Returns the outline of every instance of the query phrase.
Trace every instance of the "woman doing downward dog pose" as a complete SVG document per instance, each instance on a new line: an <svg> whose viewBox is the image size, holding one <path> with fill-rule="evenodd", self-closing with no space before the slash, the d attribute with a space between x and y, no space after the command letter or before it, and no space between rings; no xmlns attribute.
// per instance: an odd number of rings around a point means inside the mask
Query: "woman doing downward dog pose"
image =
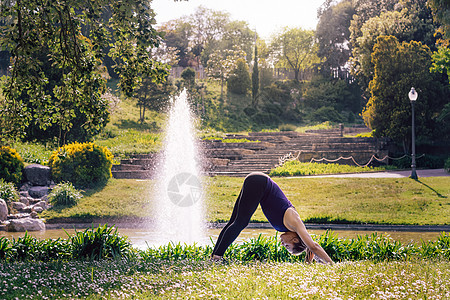
<svg viewBox="0 0 450 300"><path fill-rule="evenodd" d="M332 260L319 244L313 241L300 217L294 207L274 181L268 176L263 173L251 173L245 179L239 196L236 201L230 220L220 233L212 254L211 260L220 260L229 246L247 225L258 206L260 204L263 212L272 226L278 231L285 232L280 236L281 244L293 255L297 255L306 250L306 262L311 262L315 256L320 261L332 264Z"/></svg>

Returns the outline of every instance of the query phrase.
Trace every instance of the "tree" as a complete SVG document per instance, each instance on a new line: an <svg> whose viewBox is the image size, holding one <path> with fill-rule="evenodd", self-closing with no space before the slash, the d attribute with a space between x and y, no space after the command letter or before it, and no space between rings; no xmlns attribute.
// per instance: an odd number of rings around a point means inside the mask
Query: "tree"
<svg viewBox="0 0 450 300"><path fill-rule="evenodd" d="M228 78L232 71L236 68L236 64L239 58L245 58L245 52L239 49L239 47L234 47L233 49L227 50L217 50L213 53L211 55L206 68L206 72L208 75L210 77L221 82L221 97L223 97L223 89L224 83Z"/></svg>
<svg viewBox="0 0 450 300"><path fill-rule="evenodd" d="M436 21L440 23L442 27L442 33L443 31L445 39L450 39L450 2L447 0L428 0L427 3L431 8L433 12L434 17Z"/></svg>
<svg viewBox="0 0 450 300"><path fill-rule="evenodd" d="M389 2L383 10L374 10L371 8L366 8L372 13L362 14L366 16L372 16L361 23L358 13L354 17L350 28L352 47L351 70L353 75L359 82L364 90L367 88L369 83L373 78L374 72L371 56L373 49L378 37L388 35L395 36L400 42L413 40L420 41L433 49L435 45L436 40L434 36L435 26L432 19L431 11L426 5L426 0L416 0L412 1L401 1L395 5ZM361 8L359 8L358 12L361 13ZM372 14L378 13L377 16Z"/></svg>
<svg viewBox="0 0 450 300"><path fill-rule="evenodd" d="M434 115L441 111L446 98L443 92L442 85L436 77L428 71L431 65L431 52L428 46L415 41L401 43L394 36L379 36L372 55L372 61L374 65L374 76L369 85L369 89L371 96L362 114L366 125L375 131L375 136L387 136L402 144L406 150L410 144L411 120L411 112L410 103L407 95L411 87L415 87L420 96L416 104L416 116L417 134L423 138L431 136L435 127Z"/></svg>
<svg viewBox="0 0 450 300"><path fill-rule="evenodd" d="M252 101L253 107L256 107L257 99L259 92L259 76L258 59L258 55L257 46L255 43L255 49L254 60L252 76Z"/></svg>
<svg viewBox="0 0 450 300"><path fill-rule="evenodd" d="M190 42L193 32L192 26L188 21L183 18L175 20L164 23L159 29L163 34L163 38L165 43L167 47L171 48L175 48L177 51L177 60L176 64L179 66L186 67L192 65L194 60L192 49Z"/></svg>
<svg viewBox="0 0 450 300"><path fill-rule="evenodd" d="M190 68L185 68L181 74L181 78L183 79L185 87L189 90L192 90L195 86L195 80L196 74L194 69Z"/></svg>
<svg viewBox="0 0 450 300"><path fill-rule="evenodd" d="M147 109L156 111L160 111L164 109L167 105L175 89L171 81L167 80L159 83L153 82L152 79L147 77L143 79L143 80L136 92L137 104L140 110L140 116L139 121L142 125L145 121L145 114Z"/></svg>
<svg viewBox="0 0 450 300"><path fill-rule="evenodd" d="M355 8L350 0L345 0L333 5L334 1L332 0L327 0L319 13L319 20L317 25L316 34L318 42L318 56L322 59L321 68L325 76L335 76L335 74L340 75L340 71L344 69L351 55L350 32L349 28L353 16L355 12Z"/></svg>
<svg viewBox="0 0 450 300"><path fill-rule="evenodd" d="M249 90L251 86L251 82L247 64L244 59L241 58L236 61L236 68L232 72L229 77L227 81L227 87L228 92L230 92L241 95L246 95Z"/></svg>
<svg viewBox="0 0 450 300"><path fill-rule="evenodd" d="M17 0L19 1L2 1L0 18L7 24L0 29L0 47L10 51L12 64L10 75L6 78L2 87L5 99L0 108L2 121L1 135L4 141L8 138L23 137L34 130L57 132L58 141L64 143L69 136L73 139L88 139L100 131L108 121L107 104L101 97L105 90L105 79L102 75L101 65L107 54L114 59L120 80L119 86L127 96L131 96L143 77L147 76L157 81L163 80L168 73L165 66L152 60L149 49L158 46L160 37L153 27L154 14L146 0L98 1L75 0L57 1ZM81 128L85 135L79 136L74 132ZM110 14L111 18L105 18L103 14Z"/></svg>
<svg viewBox="0 0 450 300"><path fill-rule="evenodd" d="M320 62L320 60L317 55L318 45L316 42L314 31L310 30L306 30L299 28L286 28L281 33L274 37L271 43L271 46L276 56L277 66L291 69L294 73L295 80L298 81L300 72L312 67L316 64Z"/></svg>
<svg viewBox="0 0 450 300"><path fill-rule="evenodd" d="M165 23L161 28L165 33L164 38L167 44L172 47L176 47L180 52L180 66L193 66L202 64L207 67L210 56L218 50L232 49L236 45L246 53L246 57L250 59L252 54L253 37L255 33L249 29L247 22L241 21L231 20L229 13L211 10L200 5L193 14Z"/></svg>

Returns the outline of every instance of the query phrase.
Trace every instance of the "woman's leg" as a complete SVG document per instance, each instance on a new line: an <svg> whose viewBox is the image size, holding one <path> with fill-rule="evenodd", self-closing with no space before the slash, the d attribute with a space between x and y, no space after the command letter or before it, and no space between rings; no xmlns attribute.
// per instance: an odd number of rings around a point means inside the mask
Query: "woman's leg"
<svg viewBox="0 0 450 300"><path fill-rule="evenodd" d="M222 256L231 243L235 240L240 233L248 224L251 218L262 198L267 184L267 176L262 174L252 174L247 176L245 180L239 196L236 201L230 221L227 224L222 230L219 236L213 251L213 255Z"/></svg>

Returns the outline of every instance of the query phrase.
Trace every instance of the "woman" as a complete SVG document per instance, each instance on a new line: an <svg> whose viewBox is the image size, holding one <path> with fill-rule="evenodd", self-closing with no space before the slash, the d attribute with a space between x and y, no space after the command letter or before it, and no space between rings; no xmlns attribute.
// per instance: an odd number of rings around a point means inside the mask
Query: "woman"
<svg viewBox="0 0 450 300"><path fill-rule="evenodd" d="M276 231L285 232L280 236L281 244L293 255L299 255L301 252L306 251L306 262L311 262L315 255L319 261L332 264L332 260L318 243L314 242L307 231L305 226L294 207L274 181L268 175L261 173L251 173L245 179L239 196L235 204L230 220L220 233L211 257L212 260L220 260L228 247L248 224L259 203L260 204L264 214Z"/></svg>

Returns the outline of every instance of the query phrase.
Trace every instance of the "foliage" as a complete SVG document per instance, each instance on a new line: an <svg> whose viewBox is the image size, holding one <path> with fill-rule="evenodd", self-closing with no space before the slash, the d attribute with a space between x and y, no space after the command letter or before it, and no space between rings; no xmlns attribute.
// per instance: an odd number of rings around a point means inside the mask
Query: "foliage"
<svg viewBox="0 0 450 300"><path fill-rule="evenodd" d="M445 163L445 156L427 154L416 156L416 168L433 169L442 168ZM395 167L399 169L411 169L411 156L407 155L399 159L393 160L391 164ZM398 157L402 154L398 154L397 157Z"/></svg>
<svg viewBox="0 0 450 300"><path fill-rule="evenodd" d="M19 194L16 189L16 188L12 182L5 182L3 178L1 179L0 180L0 199L2 199L6 202L9 203L14 202L19 200Z"/></svg>
<svg viewBox="0 0 450 300"><path fill-rule="evenodd" d="M346 80L319 76L315 76L309 83L304 84L303 99L302 104L304 108L309 110L312 109L313 111L321 107L326 106L340 111L347 110L354 112L360 112L361 108L361 103L360 90L355 82L350 83Z"/></svg>
<svg viewBox="0 0 450 300"><path fill-rule="evenodd" d="M109 227L105 224L94 229L94 227L86 229L85 231L77 232L71 237L68 233L71 246L71 255L73 259L101 260L104 259L116 259L124 257L129 257L131 254L131 244L128 240L128 238L119 236L117 228Z"/></svg>
<svg viewBox="0 0 450 300"><path fill-rule="evenodd" d="M446 162L445 160L444 168L449 174L450 172L450 158L447 158Z"/></svg>
<svg viewBox="0 0 450 300"><path fill-rule="evenodd" d="M306 30L299 28L285 28L282 32L273 38L271 42L271 46L276 57L276 65L279 67L284 67L292 70L296 81L300 80L300 72L313 68L315 64L319 63L321 59L317 56L318 46L314 37L314 31L310 30Z"/></svg>
<svg viewBox="0 0 450 300"><path fill-rule="evenodd" d="M351 260L368 260L379 262L393 260L401 260L412 259L413 257L446 259L450 259L450 234L442 232L436 241L422 241L421 245L412 244L404 245L386 235L374 233L370 235L359 235L353 239L340 239L333 231L328 231L320 236L313 235L313 239L318 242L334 261L340 262ZM252 238L240 244L232 244L227 250L224 255L225 258L232 261L248 261L299 262L304 260L304 253L298 256L292 256L288 252L281 244L277 236L267 237L260 235L256 238ZM196 260L200 260L209 259L213 249L209 246L184 245L171 243L170 244L154 248L151 247L141 253L141 257L147 261L152 261L160 259L174 261L187 259Z"/></svg>
<svg viewBox="0 0 450 300"><path fill-rule="evenodd" d="M356 13L353 17L350 28L351 34L352 55L351 64L352 73L359 81L364 91L374 76L374 69L371 59L372 50L379 36L394 36L401 42L405 41L408 42L413 40L422 42L431 48L434 47L436 40L434 33L436 28L433 22L431 12L426 4L426 0L410 1L394 1L390 0L384 1L360 0L355 3Z"/></svg>
<svg viewBox="0 0 450 300"><path fill-rule="evenodd" d="M257 45L255 44L254 60L251 78L252 80L252 95L253 103L252 101L253 106L256 106L257 98L259 93L260 83L259 73L258 60L258 56Z"/></svg>
<svg viewBox="0 0 450 300"><path fill-rule="evenodd" d="M69 235L68 239L46 240L40 241L27 234L23 237L11 241L4 237L0 237L0 259L11 262L18 261L43 261L69 259L74 260L90 260L117 259L124 258L132 260L140 259L146 262L154 262L160 260L175 261L188 260L195 261L208 260L212 252L212 247L208 245L204 246L171 243L157 247L150 247L145 250L135 251L126 237L121 237L117 232L117 228L109 227L105 224ZM401 261L415 258L434 259L450 259L450 237L449 233L442 232L436 241L423 241L419 244L410 244L404 245L386 235L374 233L370 235L359 235L353 239L346 239L338 238L334 232L328 231L321 235L312 235L313 239L319 243L335 262L366 260L377 262L394 260ZM270 237L260 235L256 238L252 238L240 244L232 244L225 253L224 257L232 261L297 262L301 262L304 258L304 253L298 256L292 256L281 244L277 235Z"/></svg>
<svg viewBox="0 0 450 300"><path fill-rule="evenodd" d="M105 147L99 146L93 143L83 143L83 144L75 142L64 146L53 152L48 163L52 170L52 175L55 181L60 182L64 181L73 183L77 187L93 187L100 184L105 184L111 176L112 160L113 156L109 150Z"/></svg>
<svg viewBox="0 0 450 300"><path fill-rule="evenodd" d="M431 0L427 1L427 3L432 9L434 18L440 23L443 29L446 38L450 40L450 4L448 1L444 0Z"/></svg>
<svg viewBox="0 0 450 300"><path fill-rule="evenodd" d="M380 170L386 170L382 167L361 167L355 166L345 165L334 163L326 163L328 164L311 162L312 163L303 163L296 160L292 160L286 162L282 165L275 168L270 171L270 176L304 176L308 175L331 174L347 173L370 172Z"/></svg>
<svg viewBox="0 0 450 300"><path fill-rule="evenodd" d="M252 116L252 120L257 123L274 126L278 126L282 122L291 122L299 123L302 119L302 114L300 111L300 103L302 86L299 82L295 81L277 81L263 88L259 100L258 107L259 111Z"/></svg>
<svg viewBox="0 0 450 300"><path fill-rule="evenodd" d="M411 110L407 95L411 87L415 87L420 96L415 105L417 113L415 117L416 132L418 136L432 136L435 120L431 117L442 109L446 97L444 93L444 88L437 78L429 73L431 62L431 54L428 47L414 41L401 43L394 37L379 37L373 51L372 58L375 69L374 77L369 86L371 96L362 114L365 124L373 130L375 136L387 136L404 145L410 145L409 139L411 134L411 127L404 124L411 124Z"/></svg>
<svg viewBox="0 0 450 300"><path fill-rule="evenodd" d="M24 236L17 239L13 239L9 244L8 247L4 253L3 259L7 261L39 261L62 260L66 259L70 257L70 247L64 239L57 239L39 240L33 237L26 232Z"/></svg>
<svg viewBox="0 0 450 300"><path fill-rule="evenodd" d="M442 73L446 72L449 82L450 84L450 50L447 46L441 45L440 44L437 51L433 52L432 57L433 61L431 69L432 72Z"/></svg>
<svg viewBox="0 0 450 300"><path fill-rule="evenodd" d="M221 50L217 50L210 55L208 62L206 66L206 72L210 78L220 81L221 85L221 97L223 94L223 89L224 83L229 77L236 68L239 59L245 58L245 52L241 50L238 46L235 46L231 49Z"/></svg>
<svg viewBox="0 0 450 300"><path fill-rule="evenodd" d="M228 92L229 92L241 95L246 95L250 89L252 84L250 78L248 67L244 59L238 59L236 63L236 67L229 76L227 80L227 88Z"/></svg>
<svg viewBox="0 0 450 300"><path fill-rule="evenodd" d="M46 145L38 143L27 142L15 141L12 145L21 156L23 158L24 162L32 164L34 163L41 164L45 165L47 163L48 159L52 153L53 149L52 144L48 144Z"/></svg>
<svg viewBox="0 0 450 300"><path fill-rule="evenodd" d="M94 229L93 227L80 232L76 231L74 235L68 235L68 239L56 239L40 240L31 236L27 233L22 237L10 240L4 237L0 237L0 260L4 262L29 261L38 261L45 262L57 260L82 260L86 259L90 260L117 259L130 257L132 250L130 243L126 237L121 237L113 227L109 227L105 224Z"/></svg>
<svg viewBox="0 0 450 300"><path fill-rule="evenodd" d="M23 5L19 2L2 1L1 14L2 21L0 45L11 52L11 72L3 86L5 101L2 105L2 137L24 137L25 134L39 138L39 133L47 132L45 139L56 135L60 141L79 139L86 140L96 134L105 126L108 119L107 105L101 96L105 91L105 79L103 78L101 65L108 55L115 61L115 70L119 75L121 89L127 96L131 96L135 87L140 83L141 77L149 76L158 81L167 76L167 70L163 65L152 60L148 49L158 46L160 36L154 29L154 13L145 0L129 0L117 2L103 1L88 4L83 1L38 1L32 0Z"/></svg>
<svg viewBox="0 0 450 300"><path fill-rule="evenodd" d="M324 130L331 129L333 128L333 124L329 121L325 121L325 122L319 124L313 125L302 126L297 128L296 131L302 133L304 133L310 130Z"/></svg>
<svg viewBox="0 0 450 300"><path fill-rule="evenodd" d="M177 65L184 67L193 67L202 64L207 67L211 54L219 50L231 49L235 45L239 45L245 53L244 57L251 57L252 49L252 42L255 34L249 27L248 22L231 20L229 13L218 11L199 6L194 13L162 24L161 29L164 33L164 40L167 46L178 49L178 60Z"/></svg>
<svg viewBox="0 0 450 300"><path fill-rule="evenodd" d="M182 80L183 79L185 87L189 90L193 88L195 85L195 80L196 74L194 69L190 68L186 68L182 71L181 76Z"/></svg>
<svg viewBox="0 0 450 300"><path fill-rule="evenodd" d="M290 124L283 124L278 127L279 131L283 132L284 131L296 131L297 127L297 126Z"/></svg>
<svg viewBox="0 0 450 300"><path fill-rule="evenodd" d="M140 110L139 121L142 125L145 121L145 115L146 109L157 111L161 111L165 109L169 102L171 97L174 93L175 89L170 78L162 82L155 82L150 78L147 77L142 80L142 82L135 92L137 100L137 104Z"/></svg>
<svg viewBox="0 0 450 300"><path fill-rule="evenodd" d="M24 167L24 163L21 157L16 150L11 148L7 146L0 146L0 178L8 182L11 182L17 185L21 182L22 178L22 172Z"/></svg>
<svg viewBox="0 0 450 300"><path fill-rule="evenodd" d="M323 122L327 121L336 122L344 122L344 120L342 116L332 107L326 106L324 106L312 112L308 117L311 121L316 122Z"/></svg>
<svg viewBox="0 0 450 300"><path fill-rule="evenodd" d="M82 195L70 182L64 182L56 185L52 190L48 197L49 202L55 206L60 206L64 207L76 205L79 199L81 199Z"/></svg>
<svg viewBox="0 0 450 300"><path fill-rule="evenodd" d="M328 0L323 4L319 13L318 12L319 18L316 31L316 36L318 40L318 55L322 60L321 67L322 71L327 77L337 71L341 71L349 59L351 54L351 48L349 43L350 37L350 31L349 29L351 20L355 12L355 7L350 0L341 1L337 3L331 0Z"/></svg>

